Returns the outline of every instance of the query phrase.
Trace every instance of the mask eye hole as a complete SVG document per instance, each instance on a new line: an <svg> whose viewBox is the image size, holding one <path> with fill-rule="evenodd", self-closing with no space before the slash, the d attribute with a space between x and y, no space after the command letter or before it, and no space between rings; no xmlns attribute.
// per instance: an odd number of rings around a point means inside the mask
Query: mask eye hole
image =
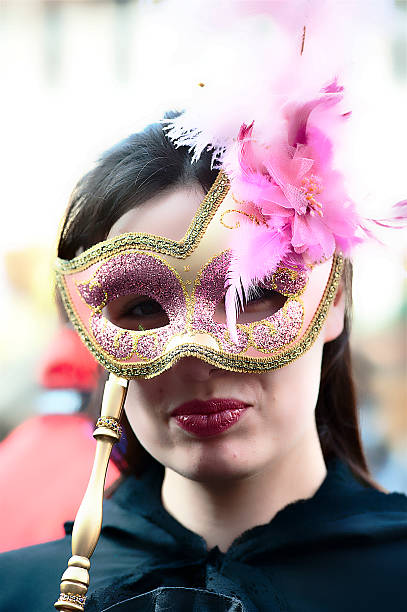
<svg viewBox="0 0 407 612"><path fill-rule="evenodd" d="M104 316L112 323L118 327L128 330L140 331L154 329L163 327L169 324L169 319L163 307L154 299L146 295L138 295L130 294L118 298L109 302L103 311Z"/></svg>
<svg viewBox="0 0 407 612"><path fill-rule="evenodd" d="M236 323L245 324L262 320L267 318L273 315L283 307L287 298L280 293L272 289L268 289L263 285L258 285L250 296L248 296L244 306L244 310L240 312ZM226 323L225 303L224 299L217 304L214 315L214 320L220 323Z"/></svg>
<svg viewBox="0 0 407 612"><path fill-rule="evenodd" d="M244 310L240 312L236 323L249 323L262 320L273 315L284 306L287 298L278 292L272 289L268 289L262 286L258 286L253 294L247 298L247 300L244 306Z"/></svg>

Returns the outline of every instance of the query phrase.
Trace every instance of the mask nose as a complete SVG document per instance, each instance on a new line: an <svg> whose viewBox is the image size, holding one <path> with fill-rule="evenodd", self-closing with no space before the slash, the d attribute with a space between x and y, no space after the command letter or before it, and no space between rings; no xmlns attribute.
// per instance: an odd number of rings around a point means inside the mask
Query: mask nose
<svg viewBox="0 0 407 612"><path fill-rule="evenodd" d="M199 332L193 333L185 332L185 333L174 336L169 342L166 347L165 352L169 352L173 350L189 344L196 344L203 347L219 350L220 347L218 342L210 334L203 332Z"/></svg>

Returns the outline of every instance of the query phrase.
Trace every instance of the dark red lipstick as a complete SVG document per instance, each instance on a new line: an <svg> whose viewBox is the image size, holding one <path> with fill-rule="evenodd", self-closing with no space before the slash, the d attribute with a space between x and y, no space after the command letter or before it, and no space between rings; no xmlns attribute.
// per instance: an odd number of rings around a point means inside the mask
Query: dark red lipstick
<svg viewBox="0 0 407 612"><path fill-rule="evenodd" d="M207 437L216 435L228 429L236 423L250 405L235 399L219 399L215 398L207 401L195 400L183 404L175 409L171 415L176 421L181 428L200 437Z"/></svg>

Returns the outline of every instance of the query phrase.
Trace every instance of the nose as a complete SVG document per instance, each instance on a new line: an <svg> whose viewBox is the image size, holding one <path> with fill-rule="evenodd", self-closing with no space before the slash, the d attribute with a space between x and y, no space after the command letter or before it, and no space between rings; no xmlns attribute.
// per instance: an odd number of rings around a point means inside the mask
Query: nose
<svg viewBox="0 0 407 612"><path fill-rule="evenodd" d="M218 368L196 357L185 356L181 357L171 369L176 376L181 380L185 381L205 382L211 377L214 372L219 371ZM166 346L166 353L170 352L175 349L186 348L187 350L189 344L197 344L208 348L219 349L219 344L213 336L205 332L186 332L174 336Z"/></svg>
<svg viewBox="0 0 407 612"><path fill-rule="evenodd" d="M220 369L198 358L192 357L182 357L172 368L175 375L182 382L206 382Z"/></svg>

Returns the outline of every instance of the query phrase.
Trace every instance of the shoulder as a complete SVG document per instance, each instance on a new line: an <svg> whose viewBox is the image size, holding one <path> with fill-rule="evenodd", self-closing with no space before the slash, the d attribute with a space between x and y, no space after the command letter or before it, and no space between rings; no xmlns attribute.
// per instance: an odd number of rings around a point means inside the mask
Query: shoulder
<svg viewBox="0 0 407 612"><path fill-rule="evenodd" d="M345 509L349 509L349 516L356 525L359 517L363 524L365 530L387 539L397 535L407 537L407 496L401 493L388 493L371 488L362 488L352 494L353 499L349 499L349 503L345 505ZM343 518L346 518L347 512L345 511Z"/></svg>
<svg viewBox="0 0 407 612"><path fill-rule="evenodd" d="M38 545L11 551L0 554L0 571L2 586L0 593L0 610L19 610L28 609L32 612L41 612L51 608L53 603L59 597L59 587L62 574L66 567L67 561L71 554L71 539L67 537L62 539Z"/></svg>
<svg viewBox="0 0 407 612"><path fill-rule="evenodd" d="M334 537L340 537L344 542L364 544L383 548L384 550L397 548L402 541L403 543L400 553L407 557L407 496L401 493L387 493L361 483L351 474L349 468L343 467L338 470L337 487L330 490L326 502L326 527Z"/></svg>
<svg viewBox="0 0 407 612"><path fill-rule="evenodd" d="M389 494L361 485L345 468L331 477L314 498L295 503L285 509L263 530L259 530L256 545L251 542L250 550L242 550L246 562L249 556L253 563L272 576L274 585L281 597L286 599L291 610L303 609L304 603L307 610L327 610L334 612L357 609L361 612L389 610L407 610L407 592L405 588L407 577L407 496L393 492Z"/></svg>
<svg viewBox="0 0 407 612"><path fill-rule="evenodd" d="M338 500L330 518L322 529L322 533L328 537L321 537L322 549L318 555L318 559L325 568L324 579L334 588L337 569L342 577L342 583L348 592L348 598L356 600L362 593L366 600L363 605L363 611L368 600L371 610L385 609L389 605L402 609L407 608L407 595L404 587L407 576L407 496L399 493L386 493L370 487L355 486L342 501ZM345 606L346 599L341 603Z"/></svg>
<svg viewBox="0 0 407 612"><path fill-rule="evenodd" d="M407 496L401 493L388 493L375 488L359 480L351 470L349 466L340 460L336 460L329 465L327 477L320 489L313 499L321 509L323 515L335 520L348 518L353 519L360 515L364 516L366 525L376 526L378 530L392 524L401 528L407 526Z"/></svg>
<svg viewBox="0 0 407 612"><path fill-rule="evenodd" d="M407 578L407 496L400 493L386 493L372 489L360 493L356 498L354 510L348 517L342 517L342 522L345 533L349 531L350 538L360 543L363 548L370 548L378 562L377 569L379 575L385 575L390 572L396 576L400 574L400 564L402 564L404 578ZM384 564L385 568L380 566Z"/></svg>

